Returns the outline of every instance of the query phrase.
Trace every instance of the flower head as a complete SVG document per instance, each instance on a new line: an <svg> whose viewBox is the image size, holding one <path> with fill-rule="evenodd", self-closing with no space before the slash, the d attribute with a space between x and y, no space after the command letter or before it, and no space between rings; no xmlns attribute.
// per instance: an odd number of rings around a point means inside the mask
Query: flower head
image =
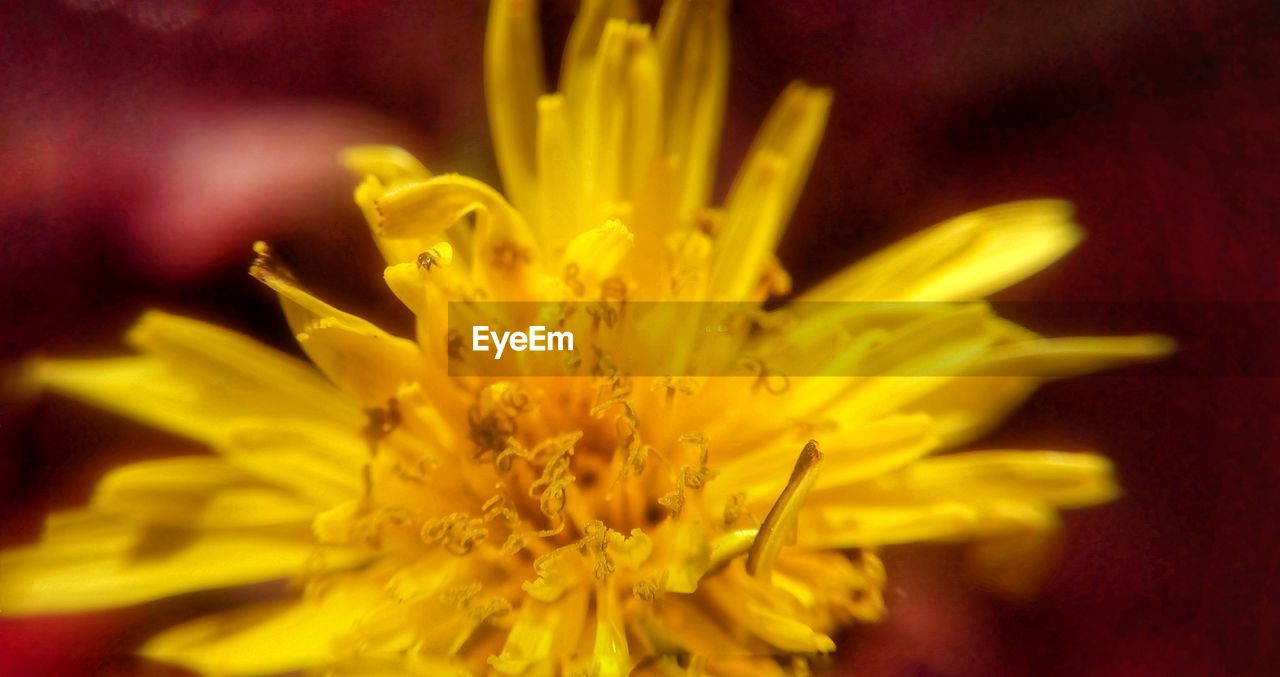
<svg viewBox="0 0 1280 677"><path fill-rule="evenodd" d="M276 292L308 364L223 328L154 311L127 338L138 354L110 360L37 362L32 375L46 386L206 444L214 453L134 463L108 473L85 509L51 516L41 543L0 555L0 612L37 613L128 605L195 590L287 579L279 599L192 621L151 638L142 652L205 672L235 674L309 669L371 673L625 674L630 671L782 672L833 649L841 628L882 617L886 573L876 553L883 546L922 540L974 540L977 570L1007 592L1023 592L1035 583L1034 561L1057 527L1057 509L1103 502L1116 494L1108 463L1095 454L1002 450L936 455L984 433L1044 379L1159 356L1170 348L1161 337L1047 339L999 318L979 299L1050 264L1080 238L1068 206L1052 199L1013 203L960 216L858 263L798 298L810 301L962 301L954 304L837 304L782 331L775 340L824 364L863 364L875 376L720 378L713 376L635 376L607 366L624 348L601 341L587 347L588 375L552 378L451 376L448 301L764 301L790 292L788 277L772 254L805 181L827 117L831 93L798 83L785 91L763 125L721 208L709 205L727 75L726 9L716 0L667 1L656 29L632 22L626 3L587 0L569 38L557 93L544 85L534 1L494 0L485 51L489 113L506 195L470 177L433 174L401 149L352 148L344 160L362 178L355 196L387 261L385 282L416 319L417 340L397 337L307 292L262 244L251 273ZM701 336L668 326L669 341L697 354Z"/></svg>

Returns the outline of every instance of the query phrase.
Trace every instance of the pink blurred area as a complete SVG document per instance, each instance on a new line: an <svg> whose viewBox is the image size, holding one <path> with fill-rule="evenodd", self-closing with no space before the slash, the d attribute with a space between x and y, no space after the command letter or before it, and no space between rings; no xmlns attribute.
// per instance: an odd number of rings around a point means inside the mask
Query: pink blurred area
<svg viewBox="0 0 1280 677"><path fill-rule="evenodd" d="M119 333L143 306L154 304L225 321L283 346L287 342L269 298L243 274L250 241L270 238L328 293L396 323L372 259L335 152L348 143L395 142L411 148L432 168L494 179L484 117L480 67L484 2L217 3L207 0L11 4L1 10L0 183L0 341L3 358L43 351L117 351ZM735 165L776 93L794 76L832 86L837 93L830 126L782 256L801 286L932 221L995 202L1050 194L1075 201L1089 238L1070 258L1005 294L1007 300L1280 302L1280 171L1280 7L1273 2L961 2L738 2L734 9L731 99L722 175ZM1142 369L1047 386L990 444L1100 450L1114 459L1127 496L1117 504L1069 515L1061 565L1037 602L1002 603L968 585L952 547L912 547L889 552L891 618L882 626L854 629L833 671L875 675L1063 675L1272 674L1280 667L1278 440L1280 393L1274 376L1180 375ZM178 443L64 402L41 399L0 411L0 490L5 490L3 544L32 539L43 511L82 502L99 472L120 460L171 452ZM185 613L174 606L54 619L0 621L0 674L75 674L156 670L123 657L148 633ZM1220 327L1218 346L1247 360L1273 347L1276 337L1241 322ZM562 43L574 3L549 1L545 10L549 49ZM1073 324L1072 318L1046 315L1026 321L1058 331L1130 329Z"/></svg>
<svg viewBox="0 0 1280 677"><path fill-rule="evenodd" d="M0 338L6 353L41 346L41 335L63 333L96 304L169 285L209 280L244 261L254 239L284 240L305 231L309 242L335 246L332 224L352 218L351 179L336 160L342 147L362 143L395 143L445 165L483 169L484 138L483 94L471 78L480 68L475 38L483 32L483 7L465 3L417 3L393 6L364 2L295 3L217 2L209 0L10 2L2 11L4 93L0 94L0 226L3 230L1 281L6 309L21 309L29 335L7 328Z"/></svg>

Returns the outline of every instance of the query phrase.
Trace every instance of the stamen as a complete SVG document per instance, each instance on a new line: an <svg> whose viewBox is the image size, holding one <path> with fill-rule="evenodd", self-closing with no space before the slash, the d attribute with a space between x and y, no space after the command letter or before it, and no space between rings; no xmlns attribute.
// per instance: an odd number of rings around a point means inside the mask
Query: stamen
<svg viewBox="0 0 1280 677"><path fill-rule="evenodd" d="M449 553L460 556L470 553L475 544L487 538L488 530L483 527L483 520L469 517L466 513L456 512L446 516L433 518L423 523L420 534L422 540L427 543L441 543Z"/></svg>
<svg viewBox="0 0 1280 677"><path fill-rule="evenodd" d="M563 280L573 293L578 296L584 296L587 288L580 278L580 270L579 265L575 262L570 262L565 267L563 275Z"/></svg>
<svg viewBox="0 0 1280 677"><path fill-rule="evenodd" d="M784 542L794 527L802 502L817 478L817 472L823 458L816 441L810 439L801 452L789 480L763 522L749 551L746 563L746 571L759 580L770 581L773 564Z"/></svg>
<svg viewBox="0 0 1280 677"><path fill-rule="evenodd" d="M500 382L487 387L478 394L476 402L468 410L469 438L475 445L474 460L480 460L492 454L495 459L510 446L517 431L517 417L534 409L538 402L525 391L512 383Z"/></svg>
<svg viewBox="0 0 1280 677"><path fill-rule="evenodd" d="M466 611L468 619L478 624L491 616L500 616L511 612L513 608L511 603L503 597L493 597L481 602L473 604L469 604Z"/></svg>
<svg viewBox="0 0 1280 677"><path fill-rule="evenodd" d="M768 394L779 395L790 389L790 381L788 376L769 367L761 359L752 356L743 358L740 362L741 367L756 377L753 387L757 389L763 388Z"/></svg>
<svg viewBox="0 0 1280 677"><path fill-rule="evenodd" d="M745 510L746 492L736 492L728 497L723 513L725 528L730 527L744 514Z"/></svg>
<svg viewBox="0 0 1280 677"><path fill-rule="evenodd" d="M375 455L379 441L389 435L401 424L402 420L397 398L392 398L388 400L386 408L373 408L365 410L367 421L366 426L362 428L361 433L368 443L371 457Z"/></svg>
<svg viewBox="0 0 1280 677"><path fill-rule="evenodd" d="M491 263L495 269L509 271L520 265L526 265L532 262L533 258L532 251L513 242L509 241L499 243L493 246L492 251Z"/></svg>
<svg viewBox="0 0 1280 677"><path fill-rule="evenodd" d="M641 580L635 583L632 590L635 597L643 601L652 602L660 598L666 589L668 573L665 569L652 576Z"/></svg>
<svg viewBox="0 0 1280 677"><path fill-rule="evenodd" d="M653 382L651 386L651 391L655 391L666 390L666 399L669 405L674 402L677 394L692 396L697 392L697 381L689 377L660 377Z"/></svg>
<svg viewBox="0 0 1280 677"><path fill-rule="evenodd" d="M658 503L671 511L673 517L677 519L680 517L684 506L684 487L682 483L677 489L669 492L658 499Z"/></svg>
<svg viewBox="0 0 1280 677"><path fill-rule="evenodd" d="M480 506L486 520L494 520L500 518L509 523L516 523L519 519L519 515L511 506L512 501L503 482L498 482L495 487L497 493Z"/></svg>
<svg viewBox="0 0 1280 677"><path fill-rule="evenodd" d="M296 283L296 279L290 270L276 259L269 245L263 241L256 241L253 245L255 257L250 266L250 275L270 286L269 280L281 280L291 283Z"/></svg>
<svg viewBox="0 0 1280 677"><path fill-rule="evenodd" d="M465 341L461 333L456 329L451 329L447 332L446 341L446 350L449 360L462 361L462 350L465 345Z"/></svg>

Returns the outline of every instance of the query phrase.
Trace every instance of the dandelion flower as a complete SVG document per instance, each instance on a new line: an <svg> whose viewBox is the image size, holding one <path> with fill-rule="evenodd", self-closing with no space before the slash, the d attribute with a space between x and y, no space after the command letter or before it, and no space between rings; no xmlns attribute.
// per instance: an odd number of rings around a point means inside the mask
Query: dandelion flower
<svg viewBox="0 0 1280 677"><path fill-rule="evenodd" d="M840 630L885 614L882 547L914 541L973 541L974 571L1006 593L1032 589L1060 510L1108 501L1118 490L1101 456L1030 449L938 454L987 432L1042 380L1158 357L1170 349L1161 337L1048 339L999 318L979 299L1056 261L1081 237L1067 204L1049 199L1005 204L954 218L850 267L797 299L830 303L828 312L786 329L780 340L824 360L876 365L876 376L793 379L779 387L741 378L629 376L618 371L558 378L450 376L449 301L764 301L789 294L789 279L773 253L808 174L832 100L829 91L797 83L787 88L765 120L722 206L709 205L725 100L728 48L724 1L669 0L654 28L635 22L626 2L586 0L570 34L555 92L545 84L535 1L494 0L485 43L485 86L504 193L469 177L433 174L406 152L390 147L355 147L344 158L361 180L354 195L387 262L385 282L416 319L416 340L398 337L307 292L261 244L251 273L277 293L288 323L311 364L226 329L160 312L149 312L127 336L135 355L105 360L39 359L30 374L45 387L205 444L213 453L139 462L106 473L86 508L50 516L40 542L0 554L0 613L41 614L132 605L192 591L285 580L278 597L187 622L149 639L141 653L206 673L472 674L772 674L796 670L833 649ZM700 338L671 329L668 343L696 347ZM860 302L960 302L882 306ZM594 345L596 359L617 347Z"/></svg>

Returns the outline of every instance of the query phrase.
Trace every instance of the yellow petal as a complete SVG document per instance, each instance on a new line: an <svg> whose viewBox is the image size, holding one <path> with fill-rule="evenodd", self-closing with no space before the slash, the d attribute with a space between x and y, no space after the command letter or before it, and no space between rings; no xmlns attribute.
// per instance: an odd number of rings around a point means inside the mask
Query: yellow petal
<svg viewBox="0 0 1280 677"><path fill-rule="evenodd" d="M708 204L713 184L727 89L729 53L727 2L719 0L672 0L664 3L657 27L658 51L662 69L665 138L664 153L676 157L678 165L678 216L687 222L699 209Z"/></svg>
<svg viewBox="0 0 1280 677"><path fill-rule="evenodd" d="M968 547L965 556L966 572L972 580L987 591L1011 601L1020 602L1031 601L1039 592L1052 573L1060 558L1062 543L1060 523L1050 512L1050 516L1042 525L1019 532L974 543Z"/></svg>
<svg viewBox="0 0 1280 677"><path fill-rule="evenodd" d="M746 631L766 642L772 653L787 652L802 653L829 652L835 649L834 641L824 633L816 631L811 624L814 619L800 602L783 589L749 575L739 559L731 564L721 575L708 579L704 588L711 610L732 626ZM722 650L711 655L726 653Z"/></svg>
<svg viewBox="0 0 1280 677"><path fill-rule="evenodd" d="M200 440L209 440L219 435L227 417L233 414L227 410L230 403L206 398L197 384L185 382L180 375L158 360L147 356L98 360L40 360L32 364L31 373L34 381L58 393L74 397L113 412L170 432Z"/></svg>
<svg viewBox="0 0 1280 677"><path fill-rule="evenodd" d="M565 251L563 259L567 279L571 276L590 289L599 284L611 275L634 244L635 236L618 220L610 220L600 226L580 234L571 241Z"/></svg>
<svg viewBox="0 0 1280 677"><path fill-rule="evenodd" d="M537 149L539 205L538 228L545 250L556 253L581 231L584 220L582 210L584 198L578 191L581 181L571 142L568 116L563 94L542 96L538 101Z"/></svg>
<svg viewBox="0 0 1280 677"><path fill-rule="evenodd" d="M998 346L971 368L974 373L993 376L999 375L1048 378L1076 376L1131 364L1156 360L1168 356L1175 350L1176 344L1169 338L1158 335L1139 335L1126 337L1077 337L1030 340Z"/></svg>
<svg viewBox="0 0 1280 677"><path fill-rule="evenodd" d="M388 287L402 304L417 316L425 315L428 311L426 290L425 273L420 265L415 262L411 263L406 262L387 267L384 271L384 280Z"/></svg>
<svg viewBox="0 0 1280 677"><path fill-rule="evenodd" d="M954 447L979 438L994 428L1033 392L1041 381L1029 378L971 376L965 375L942 383L919 398L903 406L912 411L926 414L932 418L943 447Z"/></svg>
<svg viewBox="0 0 1280 677"><path fill-rule="evenodd" d="M816 491L802 517L798 533L800 545L808 547L859 547L920 541L1002 537L1051 527L1054 521L1053 507L1082 507L1114 499L1118 492L1108 460L1092 454L1033 451L985 451L936 457L916 462L899 473L867 482L843 492L843 501Z"/></svg>
<svg viewBox="0 0 1280 677"><path fill-rule="evenodd" d="M776 612L762 605L752 603L748 603L746 609L752 621L752 630L774 646L784 651L800 653L828 653L834 651L836 647L834 641L827 635L817 632L803 622Z"/></svg>
<svg viewBox="0 0 1280 677"><path fill-rule="evenodd" d="M359 330L325 318L311 318L307 312L297 307L294 321L304 330L296 334L299 344L311 359L341 388L367 407L385 406L402 385L421 380L425 375L421 354L416 344L407 340L392 336L371 325Z"/></svg>
<svg viewBox="0 0 1280 677"><path fill-rule="evenodd" d="M519 300L528 296L536 287L534 272L539 265L540 251L523 217L492 188L478 181L455 175L443 175L387 193L378 204L382 217L381 232L388 237L412 237L435 243L445 238L445 231L469 214L475 217L474 235L469 236L472 252L469 264L475 271L476 283L489 292L491 300ZM461 245L457 238L450 237L455 250Z"/></svg>
<svg viewBox="0 0 1280 677"><path fill-rule="evenodd" d="M576 648L583 627L589 600L588 590L578 585L559 599L549 603L530 598L525 599L500 654L489 657L489 663L498 674L521 675L532 668L540 672L548 671L558 659L570 655Z"/></svg>
<svg viewBox="0 0 1280 677"><path fill-rule="evenodd" d="M946 501L933 503L909 503L901 506L813 504L812 509L802 512L797 530L797 548L852 548L934 541L951 541L1005 536L1041 528L1054 517L1052 510L1040 503L993 499L979 502Z"/></svg>
<svg viewBox="0 0 1280 677"><path fill-rule="evenodd" d="M824 468L818 480L818 487L843 487L879 476L917 460L937 448L938 441L932 420L923 415L899 415L851 427L839 432L823 436L822 444L827 449ZM749 502L776 497L788 472L794 464L795 442L786 438L754 453L735 458L708 487L708 496L718 499L734 491L744 491Z"/></svg>
<svg viewBox="0 0 1280 677"><path fill-rule="evenodd" d="M354 192L354 199L366 221L375 244L389 265L415 261L423 246L422 241L416 238L396 238L385 236L382 231L382 217L378 205L388 190L375 175L366 175Z"/></svg>
<svg viewBox="0 0 1280 677"><path fill-rule="evenodd" d="M343 150L341 159L346 167L359 177L374 176L386 187L395 188L407 183L425 180L432 175L420 161L407 151L400 147L385 145L365 145L347 148Z"/></svg>
<svg viewBox="0 0 1280 677"><path fill-rule="evenodd" d="M520 214L493 188L477 180L454 174L445 174L388 191L378 200L376 206L380 215L379 232L388 238L417 238L429 241L441 241L446 230L477 209L487 209L496 219L523 222Z"/></svg>
<svg viewBox="0 0 1280 677"><path fill-rule="evenodd" d="M299 599L259 604L229 612L202 617L169 629L148 640L139 652L150 658L175 664L205 674L230 675L273 674L325 665L335 658L334 641L356 629L363 614L379 597L377 587L337 583L327 586L323 593Z"/></svg>
<svg viewBox="0 0 1280 677"><path fill-rule="evenodd" d="M633 0L584 0L580 5L566 42L560 73L559 89L575 109L586 104L595 62L606 25L610 19L634 20L637 14ZM579 110L575 110L571 115L576 124L582 124L583 113Z"/></svg>
<svg viewBox="0 0 1280 677"><path fill-rule="evenodd" d="M552 603L559 599L572 590L582 585L587 581L588 573L577 545L561 547L537 558L534 563L535 579L522 584L523 590L532 598L541 602Z"/></svg>
<svg viewBox="0 0 1280 677"><path fill-rule="evenodd" d="M999 451L978 451L935 457L914 464L905 471L903 482L914 496L922 498L938 497L948 500L973 500L996 497L1006 499L1047 502L1060 507L1082 507L1112 500L1119 495L1111 464L1106 458L1095 454L1042 451Z"/></svg>
<svg viewBox="0 0 1280 677"><path fill-rule="evenodd" d="M314 363L339 387L367 407L384 407L402 384L419 380L425 376L425 365L418 347L414 342L391 335L361 318L337 309L312 295L274 267L267 247L261 242L255 246L259 256L250 270L253 276L277 292L286 317L300 345Z"/></svg>
<svg viewBox="0 0 1280 677"><path fill-rule="evenodd" d="M726 199L726 225L717 238L710 291L718 298L737 300L745 298L755 289L790 217L807 177L825 126L831 102L831 91L795 83L786 90L775 105L748 153L746 162Z"/></svg>
<svg viewBox="0 0 1280 677"><path fill-rule="evenodd" d="M607 581L597 583L595 599L596 630L594 648L594 673L600 677L622 677L631 673L631 665L625 628L619 603L611 578Z"/></svg>
<svg viewBox="0 0 1280 677"><path fill-rule="evenodd" d="M934 418L945 446L956 446L977 438L994 428L1045 379L1080 375L1161 358L1173 350L1173 341L1161 336L1034 339L996 345L968 368L966 375L946 382L907 406L910 410L925 413Z"/></svg>
<svg viewBox="0 0 1280 677"><path fill-rule="evenodd" d="M579 157L578 166L589 198L597 213L587 213L588 218L608 218L614 203L633 201L640 180L645 177L661 149L662 135L660 68L656 51L648 26L612 19L605 24L589 78L584 103L576 104L573 91L568 93L569 101L578 115L572 118Z"/></svg>
<svg viewBox="0 0 1280 677"><path fill-rule="evenodd" d="M197 590L212 589L290 577L307 571L351 566L365 557L357 551L318 548L306 530L188 532L170 529L141 530L127 521L120 521L115 528L137 537L116 551L79 556L39 544L0 553L0 613L13 614L57 613L123 606Z"/></svg>
<svg viewBox="0 0 1280 677"><path fill-rule="evenodd" d="M801 301L848 301L871 300L923 301L976 300L1011 285L1048 266L1074 247L1081 240L1081 232L1073 221L1071 204L1058 200L1029 200L998 205L962 215L923 231L847 268L803 295Z"/></svg>
<svg viewBox="0 0 1280 677"><path fill-rule="evenodd" d="M357 414L341 394L328 385L316 370L304 362L235 332L196 320L150 310L128 334L129 343L140 350L158 357L199 387L207 398L226 398L229 404L239 398L241 407L251 411L314 417L341 425L357 420Z"/></svg>
<svg viewBox="0 0 1280 677"><path fill-rule="evenodd" d="M299 425L288 425L276 420L246 418L237 421L225 431L214 446L230 464L262 480L291 490L327 506L336 505L363 493L362 470L368 451L353 431L344 436L333 434L318 428Z"/></svg>
<svg viewBox="0 0 1280 677"><path fill-rule="evenodd" d="M507 193L521 209L532 210L535 206L535 168L536 102L546 89L538 14L539 3L534 0L492 0L485 42L485 85L491 131L499 166Z"/></svg>
<svg viewBox="0 0 1280 677"><path fill-rule="evenodd" d="M230 421L246 415L315 420L338 428L362 424L357 410L316 372L303 362L229 330L194 320L152 311L144 316L129 334L129 341L148 356L99 360L37 360L29 373L37 383L125 416L208 443L218 439Z"/></svg>
<svg viewBox="0 0 1280 677"><path fill-rule="evenodd" d="M193 456L145 461L122 466L107 473L95 488L92 505L103 512L119 514L144 523L209 529L308 523L320 509L317 504L263 484L250 475L213 456Z"/></svg>

